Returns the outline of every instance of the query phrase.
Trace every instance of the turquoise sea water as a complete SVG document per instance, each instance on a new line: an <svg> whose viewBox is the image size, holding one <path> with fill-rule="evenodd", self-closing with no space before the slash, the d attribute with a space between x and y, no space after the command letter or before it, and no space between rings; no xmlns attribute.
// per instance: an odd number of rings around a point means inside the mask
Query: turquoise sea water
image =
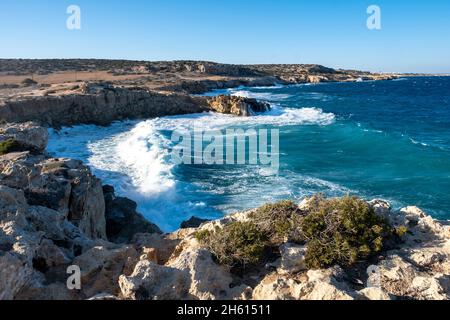
<svg viewBox="0 0 450 320"><path fill-rule="evenodd" d="M246 119L211 113L115 123L111 127L79 126L52 133L49 150L55 156L67 156L82 159L91 165L95 173L107 183L114 185L119 193L138 201L140 212L167 231L176 229L181 221L193 215L215 219L226 213L255 207L267 202L283 199L298 199L319 191L331 196L356 194L366 198L383 198L389 200L396 206L417 205L437 218L450 220L450 77L424 77L389 81L287 86L267 88L241 88L215 92L251 97L270 102L274 107L273 111ZM280 169L277 175L269 174L264 166L213 165L175 165L171 163L170 151L173 146L170 140L171 131L178 129L190 129L195 124L212 129L235 128L276 128L280 130Z"/></svg>

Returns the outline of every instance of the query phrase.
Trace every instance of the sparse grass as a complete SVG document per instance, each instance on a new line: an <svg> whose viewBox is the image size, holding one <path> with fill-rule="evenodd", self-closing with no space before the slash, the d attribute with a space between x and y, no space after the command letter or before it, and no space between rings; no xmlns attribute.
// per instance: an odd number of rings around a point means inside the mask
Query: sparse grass
<svg viewBox="0 0 450 320"><path fill-rule="evenodd" d="M23 148L22 147L20 144L20 143L13 139L8 139L8 140L0 142L0 155L4 155L9 153L14 152L22 151Z"/></svg>

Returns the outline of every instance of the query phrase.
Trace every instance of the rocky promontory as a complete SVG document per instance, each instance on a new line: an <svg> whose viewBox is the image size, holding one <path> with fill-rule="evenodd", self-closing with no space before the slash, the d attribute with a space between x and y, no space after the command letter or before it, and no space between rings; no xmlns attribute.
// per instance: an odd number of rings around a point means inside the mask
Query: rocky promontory
<svg viewBox="0 0 450 320"><path fill-rule="evenodd" d="M269 104L264 102L259 102L255 99L240 97L220 95L219 96L208 99L207 102L211 109L216 112L227 114L233 114L239 116L245 116L245 117L253 115L256 113L269 111L271 108Z"/></svg>
<svg viewBox="0 0 450 320"><path fill-rule="evenodd" d="M19 122L36 121L46 126L57 127L84 124L107 125L114 121L129 119L138 119L210 111L223 112L244 116L267 109L266 105L247 98L217 98L216 100L194 95L204 93L216 89L223 89L244 86L265 86L328 82L347 82L369 80L390 80L399 77L393 74L378 74L362 71L338 70L318 65L302 64L278 65L232 65L201 61L178 61L156 62L83 59L53 60L0 59L0 120L8 122Z"/></svg>
<svg viewBox="0 0 450 320"><path fill-rule="evenodd" d="M32 123L0 125L1 154L0 159L0 299L248 299L350 300L355 299L450 299L450 228L447 223L436 221L415 206L394 211L386 201L378 200L367 202L356 198L326 199L316 196L300 203L284 202L228 216L216 221L198 221L199 227L182 229L166 235L139 214L133 201L116 196L113 188L102 184L82 162L74 160L52 158L45 153L47 130ZM81 287L68 288L69 270L74 266L81 271ZM8 142L17 141L19 148Z"/></svg>
<svg viewBox="0 0 450 320"><path fill-rule="evenodd" d="M27 96L20 96L0 101L0 119L9 122L18 122L35 121L46 126L57 127L81 124L88 124L107 125L114 121L129 119L138 119L212 111L231 114L238 116L249 116L257 112L265 112L270 108L266 103L247 98L231 97L210 98L177 93L157 92L140 87L130 88L124 88L102 83L83 83L68 88L64 86L58 91L48 94L39 90Z"/></svg>

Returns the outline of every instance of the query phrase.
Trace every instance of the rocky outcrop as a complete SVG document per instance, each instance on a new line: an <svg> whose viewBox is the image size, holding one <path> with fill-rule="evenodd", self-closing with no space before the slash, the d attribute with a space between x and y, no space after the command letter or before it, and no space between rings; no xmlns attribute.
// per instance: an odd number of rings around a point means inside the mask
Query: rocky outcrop
<svg viewBox="0 0 450 320"><path fill-rule="evenodd" d="M263 102L258 102L257 100L248 98L232 96L219 95L215 97L208 99L208 104L212 110L220 113L237 115L238 116L250 116L256 113L261 112L265 112L270 110L270 104Z"/></svg>
<svg viewBox="0 0 450 320"><path fill-rule="evenodd" d="M102 294L119 296L120 290L118 282L120 275L130 275L139 259L138 247L133 245L119 245L107 241L107 225L105 217L105 202L101 182L79 161L67 159L55 159L37 151L46 147L46 131L30 124L3 126L3 134L14 135L15 139L27 141L27 146L35 151L13 152L0 156L0 299L84 299ZM124 209L131 210L126 213L133 224L126 226L128 222L124 220L120 235L132 237L139 231L151 232L149 227L159 229L131 209L122 207L117 203L113 191L108 196L108 209L115 213L115 219ZM69 276L66 269L70 266L77 266L81 272L81 290L69 290L66 283ZM134 233L129 229L136 227Z"/></svg>
<svg viewBox="0 0 450 320"><path fill-rule="evenodd" d="M0 101L0 118L9 122L17 122L36 121L46 125L56 127L80 124L91 124L106 125L117 120L147 118L162 116L202 112L207 110L203 99L180 94L164 94L140 88L122 88L106 84L90 83L92 84L81 85L74 91L68 93L39 96L32 96Z"/></svg>
<svg viewBox="0 0 450 320"><path fill-rule="evenodd" d="M196 228L203 224L204 223L208 222L210 220L202 219L194 216L189 219L185 221L182 222L180 226L181 229Z"/></svg>
<svg viewBox="0 0 450 320"><path fill-rule="evenodd" d="M106 207L105 215L106 221L106 233L109 240L116 243L130 243L134 236L138 233L156 233L161 234L162 232L159 227L145 219L143 216L136 211L137 207L136 202L126 198L120 197L116 197L113 186L103 186L103 191Z"/></svg>
<svg viewBox="0 0 450 320"><path fill-rule="evenodd" d="M39 152L43 152L47 146L48 138L48 133L46 129L31 122L19 124L6 124L0 125L0 143L6 141L11 140L15 141L19 145L21 149L26 150L30 150Z"/></svg>
<svg viewBox="0 0 450 320"><path fill-rule="evenodd" d="M90 170L79 161L67 159L57 159L47 158L43 155L35 155L26 151L18 153L11 153L0 157L0 177L2 185L21 190L26 198L28 204L35 206L42 206L59 212L75 225L84 233L90 237L95 238L106 239L104 211L105 211L101 182L91 174Z"/></svg>
<svg viewBox="0 0 450 320"><path fill-rule="evenodd" d="M210 255L195 236L199 231L220 228L234 221L246 221L251 212L235 214L220 220L205 223L198 229L187 229L179 234L180 242L169 261L162 266L146 262L139 265L130 277L121 277L121 285L122 293L125 298L144 298L149 299L163 297L177 299L215 299L215 285L209 284L208 294L197 292L191 285L193 270L187 266L195 264L195 270L201 270L206 265L215 272L214 284L219 283L223 290L221 298L258 299L343 300L366 299L383 300L400 298L417 299L450 299L449 281L450 277L450 227L437 222L414 206L392 213L389 203L379 200L371 202L378 213L387 216L393 225L408 225L408 232L399 248L388 251L372 262L344 269L337 266L322 270L308 270L304 262L306 247L288 243L283 244L280 248L280 258L259 271L258 276L253 273L251 277L239 276L230 271L224 271L223 267L211 262ZM166 275L172 274L163 280L155 275L151 276L151 285L143 283L152 272L162 272ZM170 292L158 291L174 285L178 281L182 284ZM301 207L306 208L309 201L304 201ZM199 251L204 258L198 261ZM144 296L139 296L139 292L145 292Z"/></svg>
<svg viewBox="0 0 450 320"><path fill-rule="evenodd" d="M271 109L268 104L251 99L238 97L228 97L224 96L209 99L201 96L191 96L187 94L173 93L162 93L138 87L121 88L107 83L81 83L62 92L53 92L49 94L33 95L4 100L0 100L0 118L9 122L19 122L34 121L46 126L57 127L81 124L88 124L107 125L114 121L129 119L140 119L164 116L194 113L200 113L206 111L213 111L241 116L248 116L258 112L263 112ZM207 92L209 88L201 86L203 82L196 82L192 85L203 87L197 89L189 87L179 90L190 92ZM11 136L14 129L10 126Z"/></svg>

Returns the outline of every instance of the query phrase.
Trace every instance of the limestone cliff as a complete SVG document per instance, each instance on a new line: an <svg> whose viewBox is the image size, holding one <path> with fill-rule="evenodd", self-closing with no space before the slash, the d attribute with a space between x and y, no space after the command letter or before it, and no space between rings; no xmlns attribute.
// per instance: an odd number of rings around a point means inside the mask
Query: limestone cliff
<svg viewBox="0 0 450 320"><path fill-rule="evenodd" d="M266 103L259 102L254 99L222 96L218 98L208 98L200 96L191 96L187 94L163 93L148 90L144 88L123 88L101 83L84 83L73 87L64 87L61 91L50 94L40 92L5 100L0 102L0 119L9 122L19 122L34 121L46 126L57 127L84 124L108 125L112 122L127 119L142 119L156 117L212 111L240 116L248 116L256 112L268 111L269 107ZM11 126L8 130L14 130Z"/></svg>
<svg viewBox="0 0 450 320"><path fill-rule="evenodd" d="M100 84L85 84L84 86L63 94L20 97L0 102L0 118L9 122L37 121L46 125L55 127L82 124L92 124L107 125L116 120L145 118L190 113L196 113L208 110L202 99L180 94L166 94L150 91L140 88L123 88Z"/></svg>

